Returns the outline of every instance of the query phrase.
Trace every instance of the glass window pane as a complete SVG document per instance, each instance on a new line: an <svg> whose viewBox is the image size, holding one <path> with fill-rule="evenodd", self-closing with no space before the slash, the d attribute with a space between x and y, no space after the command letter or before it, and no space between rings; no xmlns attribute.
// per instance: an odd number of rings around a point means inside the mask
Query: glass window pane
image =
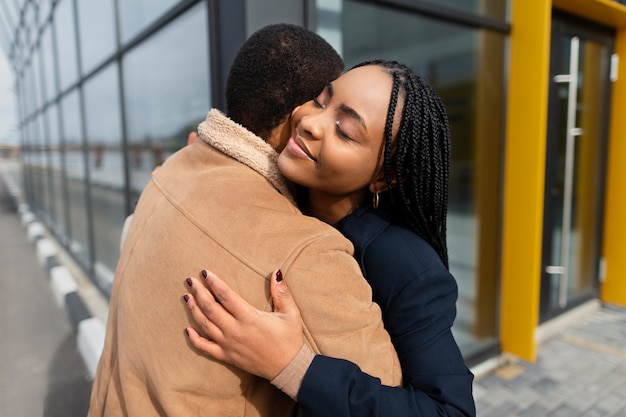
<svg viewBox="0 0 626 417"><path fill-rule="evenodd" d="M34 120L34 133L36 136L38 156L38 170L41 177L40 181L41 187L41 198L42 208L41 217L45 224L49 225L51 221L50 212L51 208L51 204L49 184L49 165L47 149L47 143L44 130L44 119L42 114L39 114Z"/></svg>
<svg viewBox="0 0 626 417"><path fill-rule="evenodd" d="M51 9L51 4L52 0L41 0L39 3L39 25L43 25L49 17Z"/></svg>
<svg viewBox="0 0 626 417"><path fill-rule="evenodd" d="M27 100L27 111L29 116L33 114L37 109L38 105L37 94L37 89L35 83L36 81L34 75L34 66L32 60L27 65L25 69L26 79L25 88L26 86Z"/></svg>
<svg viewBox="0 0 626 417"><path fill-rule="evenodd" d="M60 86L61 90L65 90L72 84L77 81L78 76L76 42L76 34L75 30L73 4L72 0L62 0L57 5L55 10L54 23L56 34L57 55L58 59Z"/></svg>
<svg viewBox="0 0 626 417"><path fill-rule="evenodd" d="M105 290L110 291L113 273L119 257L122 228L126 213L124 186L124 163L122 149L118 71L117 65L113 65L100 72L85 85L85 110L90 176L90 195L92 200L93 220L93 228L95 236L95 262L99 283Z"/></svg>
<svg viewBox="0 0 626 417"><path fill-rule="evenodd" d="M34 5L28 3L24 11L24 29L25 33L26 45L29 47L35 43L37 39L38 27L35 21L35 16Z"/></svg>
<svg viewBox="0 0 626 417"><path fill-rule="evenodd" d="M464 12L467 12L499 20L508 20L508 9L510 5L510 0L430 0L435 6L443 6L447 8L457 9Z"/></svg>
<svg viewBox="0 0 626 417"><path fill-rule="evenodd" d="M40 43L41 59L43 68L44 80L42 87L43 91L43 96L46 102L55 98L57 93L56 86L56 81L55 77L56 73L54 62L52 40L52 32L51 27L49 24L44 30Z"/></svg>
<svg viewBox="0 0 626 417"><path fill-rule="evenodd" d="M15 4L9 0L4 0L4 7L2 10L6 21L9 26L8 28L10 33L14 32L15 28L19 22L19 12L16 8Z"/></svg>
<svg viewBox="0 0 626 417"><path fill-rule="evenodd" d="M69 248L76 258L86 267L90 265L86 197L86 188L85 184L86 170L84 159L80 108L78 92L75 90L62 99L61 106L63 117L63 128L64 134L63 147L67 179L67 190L68 196L67 201L70 223L70 236L71 240Z"/></svg>
<svg viewBox="0 0 626 417"><path fill-rule="evenodd" d="M130 151L129 161L131 176L131 189L137 196L147 183L155 166L161 164L166 157L185 145L187 136L205 117L210 105L209 76L209 64L206 26L205 3L201 2L128 54L123 61L126 110L127 114L127 129Z"/></svg>
<svg viewBox="0 0 626 417"><path fill-rule="evenodd" d="M78 5L80 37L82 72L86 74L105 58L111 55L115 49L115 26L113 14L113 4L112 0L79 0ZM134 3L132 2L122 2L125 3Z"/></svg>
<svg viewBox="0 0 626 417"><path fill-rule="evenodd" d="M61 150L61 138L59 130L59 115L57 105L50 105L46 112L46 118L48 126L48 139L50 170L50 184L54 217L53 225L52 229L62 242L67 242L69 237L66 220L63 175L63 168Z"/></svg>
<svg viewBox="0 0 626 417"><path fill-rule="evenodd" d="M119 1L120 28L121 40L123 44L139 33L179 2L181 0L135 0L131 1ZM197 27L205 27L206 23L204 21L202 25Z"/></svg>
<svg viewBox="0 0 626 417"><path fill-rule="evenodd" d="M501 159L503 140L504 100L503 96L505 36L478 29L473 29L361 2L344 0L338 7L336 2L324 2L324 9L318 13L320 27L335 34L335 42L339 42L347 68L365 60L382 57L398 60L412 67L430 83L443 100L449 116L452 139L451 169L449 187L448 237L450 268L459 285L458 315L453 330L463 352L467 356L493 344L497 339L496 313L499 216Z"/></svg>
<svg viewBox="0 0 626 417"><path fill-rule="evenodd" d="M32 72L33 82L35 106L37 109L41 106L43 94L42 90L41 75L41 69L39 55L39 49L35 49L32 54L32 63L31 67Z"/></svg>
<svg viewBox="0 0 626 417"><path fill-rule="evenodd" d="M32 167L34 191L35 209L36 213L46 222L47 201L46 170L44 147L44 138L41 127L41 121L39 115L31 120L29 127L30 141L33 149L32 158Z"/></svg>

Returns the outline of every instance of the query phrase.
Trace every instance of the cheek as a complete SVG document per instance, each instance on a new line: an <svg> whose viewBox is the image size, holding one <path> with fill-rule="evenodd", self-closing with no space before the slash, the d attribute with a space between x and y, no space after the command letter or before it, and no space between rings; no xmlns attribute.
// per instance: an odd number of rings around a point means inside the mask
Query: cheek
<svg viewBox="0 0 626 417"><path fill-rule="evenodd" d="M351 184L356 187L361 187L367 185L371 179L375 170L376 158L372 156L370 152L366 152L361 149L353 149L349 147L340 151L328 152L323 160L322 167L326 163L326 168L325 176L338 182Z"/></svg>

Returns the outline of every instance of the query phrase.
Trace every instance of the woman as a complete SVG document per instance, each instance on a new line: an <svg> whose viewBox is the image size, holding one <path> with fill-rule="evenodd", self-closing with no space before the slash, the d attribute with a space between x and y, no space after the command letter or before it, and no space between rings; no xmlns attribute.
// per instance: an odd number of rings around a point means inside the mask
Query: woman
<svg viewBox="0 0 626 417"><path fill-rule="evenodd" d="M209 355L269 379L296 398L305 415L370 416L474 416L475 410L471 388L473 377L467 368L451 332L458 290L454 278L449 274L446 237L447 185L449 166L449 128L442 103L429 86L406 66L392 61L371 61L359 65L328 85L317 98L295 109L292 114L292 135L278 162L281 172L305 191L300 197L302 211L337 227L355 245L355 256L373 290L373 300L381 306L385 326L391 337L402 365L404 387L387 387L346 361L320 356L313 357L304 348L293 358L282 358L280 352L297 350L302 343L295 307L284 300L287 288L280 274L273 276L272 289L277 312L268 316L251 309L215 276L203 271L215 295L214 299L201 285L192 285L192 292L184 295L193 317L207 339L203 338L193 329L186 329L192 345ZM285 351L285 344L294 345Z"/></svg>

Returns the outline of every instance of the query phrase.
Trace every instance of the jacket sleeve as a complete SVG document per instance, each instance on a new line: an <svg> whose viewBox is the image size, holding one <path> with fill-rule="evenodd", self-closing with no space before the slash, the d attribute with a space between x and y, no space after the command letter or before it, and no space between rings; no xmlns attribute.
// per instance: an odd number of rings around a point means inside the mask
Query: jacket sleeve
<svg viewBox="0 0 626 417"><path fill-rule="evenodd" d="M327 357L317 356L305 374L297 399L304 415L310 417L325 415L344 417L369 416L374 417L409 416L476 416L472 392L473 375L466 367L461 353L450 329L455 317L455 305L458 291L454 279L437 260L423 262L424 254L411 258L401 252L387 253L388 248L374 247L372 256L368 256L365 266L366 274L374 292L374 299L380 303L386 327L391 336L401 362L404 381L404 387L389 387L352 363Z"/></svg>
<svg viewBox="0 0 626 417"><path fill-rule="evenodd" d="M380 307L372 301L372 292L351 252L352 248L350 243L339 235L331 234L325 237L309 242L296 252L281 268L289 284L289 288L301 312L306 342L315 353L348 360L358 365L363 371L380 379L386 385L396 386L401 384L402 374L397 356L389 335L383 325Z"/></svg>

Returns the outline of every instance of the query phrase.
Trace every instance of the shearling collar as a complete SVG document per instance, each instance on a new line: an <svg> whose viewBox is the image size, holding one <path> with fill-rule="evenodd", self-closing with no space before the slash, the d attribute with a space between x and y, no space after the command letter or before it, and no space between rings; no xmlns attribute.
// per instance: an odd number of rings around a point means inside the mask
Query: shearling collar
<svg viewBox="0 0 626 417"><path fill-rule="evenodd" d="M293 197L289 190L286 180L279 171L277 163L278 153L265 141L242 126L234 122L217 109L211 109L206 118L198 127L199 137L206 142L221 152L248 166L263 176L283 195L295 204Z"/></svg>

